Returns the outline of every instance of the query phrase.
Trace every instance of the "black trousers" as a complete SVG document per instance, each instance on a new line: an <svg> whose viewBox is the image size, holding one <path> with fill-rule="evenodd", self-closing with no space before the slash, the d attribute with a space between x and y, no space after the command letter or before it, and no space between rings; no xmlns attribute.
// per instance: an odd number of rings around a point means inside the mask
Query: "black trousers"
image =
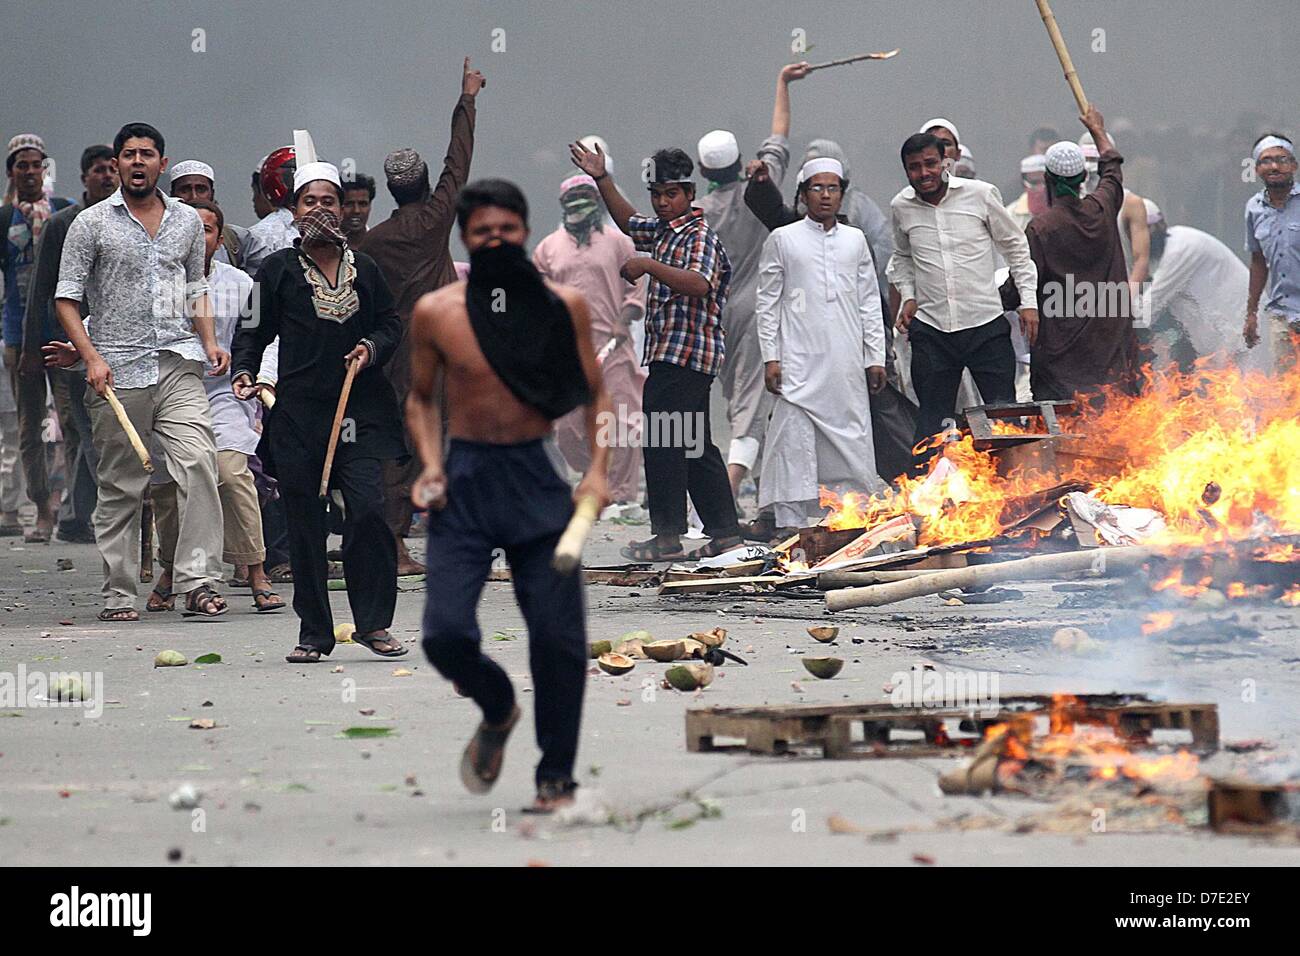
<svg viewBox="0 0 1300 956"><path fill-rule="evenodd" d="M964 369L969 369L984 401L989 404L1015 401L1015 358L1008 319L1003 315L981 326L948 333L942 332L919 320L914 320L909 327L909 339L912 349L911 370L912 382L920 404L914 439L914 445L943 430L945 420L954 418L956 401Z"/></svg>
<svg viewBox="0 0 1300 956"><path fill-rule="evenodd" d="M739 534L736 506L731 490L725 463L710 434L709 395L714 376L663 362L652 362L643 389L644 430L641 436L652 533L679 536L687 531L686 501L688 492L709 537L727 537Z"/></svg>
<svg viewBox="0 0 1300 956"><path fill-rule="evenodd" d="M396 603L396 545L384 517L381 462L372 458L350 458L335 462L331 474L331 487L342 491L346 512L343 557L348 599L357 633L365 634L390 628ZM290 562L294 580L293 607L300 620L299 643L329 654L334 649L333 621L329 597L326 549L328 530L325 502L317 497L315 488L307 495L282 483L280 487L287 522Z"/></svg>
<svg viewBox="0 0 1300 956"><path fill-rule="evenodd" d="M581 573L557 574L550 564L556 544L573 511L571 490L551 465L541 440L512 445L494 445L452 439L446 462L447 502L442 511L430 511L427 564L441 573L429 576L423 622L423 647L432 664L479 705L487 722L500 723L510 716L516 697L505 669L483 653L476 609L495 555L503 554L510 566L513 588L528 629L530 670L533 678L536 739L543 755L536 769L536 781L571 782L577 749L588 654Z"/></svg>

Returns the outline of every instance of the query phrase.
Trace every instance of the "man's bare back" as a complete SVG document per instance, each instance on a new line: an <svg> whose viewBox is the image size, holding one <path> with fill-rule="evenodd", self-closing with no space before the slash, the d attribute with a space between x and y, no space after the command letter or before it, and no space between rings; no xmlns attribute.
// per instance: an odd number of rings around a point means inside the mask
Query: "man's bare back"
<svg viewBox="0 0 1300 956"><path fill-rule="evenodd" d="M552 423L544 414L520 401L493 371L480 348L469 319L465 303L466 282L459 281L427 294L416 303L411 323L413 374L418 374L418 364L427 359L427 348L434 350L438 364L444 372L449 437L496 444L520 443L550 435ZM576 289L547 282L547 286L565 302L573 319L579 343L590 339L585 301Z"/></svg>

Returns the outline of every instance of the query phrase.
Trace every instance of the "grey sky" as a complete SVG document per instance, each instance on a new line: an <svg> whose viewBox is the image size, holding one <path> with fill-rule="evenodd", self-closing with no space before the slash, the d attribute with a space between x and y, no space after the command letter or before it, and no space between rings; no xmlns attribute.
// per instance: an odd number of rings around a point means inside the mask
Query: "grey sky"
<svg viewBox="0 0 1300 956"><path fill-rule="evenodd" d="M573 171L564 144L595 131L609 140L623 190L648 209L636 178L640 158L662 145L682 145L694 155L697 138L714 127L731 128L748 156L767 132L777 69L789 61L792 29L806 30L812 61L901 46L893 62L853 65L814 75L793 87L794 148L819 135L837 139L847 148L857 181L883 206L903 182L896 149L923 119L942 114L955 122L975 156L980 176L1009 190L1030 129L1046 123L1075 138L1082 128L1033 1L839 0L795 5L777 0L696 3L478 2L188 2L4 2L5 91L0 98L0 134L35 131L44 136L60 169L59 192L76 196L79 150L132 120L150 121L165 134L170 159L203 158L218 170L218 195L233 222L251 222L248 180L255 163L272 148L290 142L294 126L310 128L324 159L354 158L358 170L380 176L376 222L392 209L382 185L381 159L391 148L411 144L436 166L443 155L463 54L485 71L473 176L501 175L521 183L534 207L534 240L555 226L557 183ZM1087 93L1102 109L1124 148L1154 129L1183 128L1190 145L1224 132L1247 110L1288 131L1293 128L1295 0L1129 0L1056 0L1054 7ZM1215 222L1192 223L1216 230L1254 187L1234 182L1250 142L1216 145L1227 189ZM1184 206L1155 167L1184 158L1174 152L1128 168L1164 204ZM195 28L206 30L206 53L191 51ZM492 30L505 30L505 51L491 52ZM1095 29L1105 30L1105 52L1091 52Z"/></svg>

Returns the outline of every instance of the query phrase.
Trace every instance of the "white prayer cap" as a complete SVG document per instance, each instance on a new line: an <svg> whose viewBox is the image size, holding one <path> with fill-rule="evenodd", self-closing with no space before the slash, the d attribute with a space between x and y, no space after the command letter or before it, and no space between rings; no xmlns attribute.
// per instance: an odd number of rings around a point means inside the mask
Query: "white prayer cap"
<svg viewBox="0 0 1300 956"><path fill-rule="evenodd" d="M740 151L735 135L728 130L713 130L701 138L698 143L698 155L700 166L711 169L725 169L735 163L740 157Z"/></svg>
<svg viewBox="0 0 1300 956"><path fill-rule="evenodd" d="M332 164L324 162L311 162L298 167L294 174L294 189L295 193L309 183L318 180L324 180L332 183L341 190L342 186L339 170Z"/></svg>
<svg viewBox="0 0 1300 956"><path fill-rule="evenodd" d="M173 182L182 177L192 175L198 175L206 177L215 185L215 176L213 168L206 163L196 160L186 160L174 164L170 170L170 177Z"/></svg>
<svg viewBox="0 0 1300 956"><path fill-rule="evenodd" d="M949 120L942 118L935 118L926 122L918 131L922 133L927 132L933 128L940 127L948 130L960 144L961 137L956 127Z"/></svg>
<svg viewBox="0 0 1300 956"><path fill-rule="evenodd" d="M1044 154L1033 154L1023 158L1020 163L1020 170L1022 175L1046 171L1046 158Z"/></svg>
<svg viewBox="0 0 1300 956"><path fill-rule="evenodd" d="M1161 221L1165 218L1159 208L1152 200L1144 198L1143 200L1146 211L1146 220L1149 226Z"/></svg>
<svg viewBox="0 0 1300 956"><path fill-rule="evenodd" d="M1085 159L1083 149L1077 144L1070 141L1061 141L1051 145L1044 155L1046 170L1059 177L1066 178L1071 178L1085 172Z"/></svg>
<svg viewBox="0 0 1300 956"><path fill-rule="evenodd" d="M797 183L801 184L819 173L833 173L841 179L845 178L842 164L838 160L828 157L822 157L809 160L803 164L798 174Z"/></svg>

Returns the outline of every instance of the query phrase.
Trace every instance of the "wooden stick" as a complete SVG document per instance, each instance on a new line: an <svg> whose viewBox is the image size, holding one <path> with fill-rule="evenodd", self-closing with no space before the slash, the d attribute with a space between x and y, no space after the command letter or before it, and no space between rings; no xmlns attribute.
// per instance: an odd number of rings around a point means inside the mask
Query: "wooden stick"
<svg viewBox="0 0 1300 956"><path fill-rule="evenodd" d="M276 400L274 392L263 389L259 389L258 396L264 407L269 411L274 407Z"/></svg>
<svg viewBox="0 0 1300 956"><path fill-rule="evenodd" d="M828 593L826 599L827 609L833 611L862 607L875 607L958 588L976 588L1003 581L1050 579L1066 572L1080 571L1095 567L1104 573L1115 570L1131 570L1152 554L1149 549L1139 546L1112 547L1038 556L933 573L911 579L858 588L849 588Z"/></svg>
<svg viewBox="0 0 1300 956"><path fill-rule="evenodd" d="M1080 114L1086 114L1089 105L1074 67L1069 53L1047 0L1036 0L1039 11L1063 70L1065 78L1075 98Z"/></svg>
<svg viewBox="0 0 1300 956"><path fill-rule="evenodd" d="M868 60L882 60L889 59L897 55L901 51L897 48L891 51L861 54L809 66L808 72Z"/></svg>
<svg viewBox="0 0 1300 956"><path fill-rule="evenodd" d="M561 574L570 574L579 566L583 546L590 530L599 513L599 500L591 496L585 496L578 501L575 510L557 544L552 561L552 569Z"/></svg>
<svg viewBox="0 0 1300 956"><path fill-rule="evenodd" d="M354 379L360 365L360 358L349 363L348 370L342 388L332 425L324 463L319 491L319 498L327 498L329 480L343 418Z"/></svg>
<svg viewBox="0 0 1300 956"><path fill-rule="evenodd" d="M151 491L150 486L146 485L142 505L141 528L141 561L139 579L142 583L152 581L154 560L153 550L154 524L154 518Z"/></svg>
<svg viewBox="0 0 1300 956"><path fill-rule="evenodd" d="M126 434L144 469L148 473L153 473L154 469L149 452L143 444L137 432L111 386L106 386L105 397L112 408L119 422Z"/></svg>
<svg viewBox="0 0 1300 956"><path fill-rule="evenodd" d="M828 591L886 583L905 580L950 569L929 569L923 570L844 571L830 571L819 574L816 581L819 590Z"/></svg>

